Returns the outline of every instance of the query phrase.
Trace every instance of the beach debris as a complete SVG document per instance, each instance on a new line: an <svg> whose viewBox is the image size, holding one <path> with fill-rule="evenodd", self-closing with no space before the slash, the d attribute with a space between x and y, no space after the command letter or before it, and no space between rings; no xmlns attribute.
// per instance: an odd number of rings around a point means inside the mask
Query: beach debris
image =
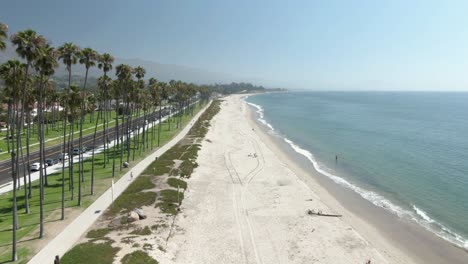
<svg viewBox="0 0 468 264"><path fill-rule="evenodd" d="M311 198L309 199L305 200L307 201L313 201L313 199Z"/></svg>
<svg viewBox="0 0 468 264"><path fill-rule="evenodd" d="M134 222L140 220L140 218L138 214L139 213L134 212L136 211L132 211L128 214L127 218L127 222Z"/></svg>
<svg viewBox="0 0 468 264"><path fill-rule="evenodd" d="M139 218L139 220L146 219L147 217L144 213L142 209L138 208L134 209L133 212L136 212L134 213L138 214Z"/></svg>
<svg viewBox="0 0 468 264"><path fill-rule="evenodd" d="M334 214L326 214L324 213L320 210L312 210L308 209L307 212L307 214L312 215L322 216L331 217L342 217L342 215Z"/></svg>

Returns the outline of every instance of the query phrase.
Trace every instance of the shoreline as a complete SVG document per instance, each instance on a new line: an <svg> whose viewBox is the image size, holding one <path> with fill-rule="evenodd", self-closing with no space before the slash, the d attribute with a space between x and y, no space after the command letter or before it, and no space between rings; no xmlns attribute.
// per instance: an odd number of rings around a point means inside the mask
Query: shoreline
<svg viewBox="0 0 468 264"><path fill-rule="evenodd" d="M375 245L380 252L385 252L390 255L405 255L404 263L439 263L465 263L468 259L468 252L446 241L413 222L401 219L387 211L374 205L360 196L356 192L339 185L323 175L315 169L312 163L303 156L293 150L282 138L270 134L266 124L257 118L264 118L257 113L244 101L245 97L250 95L245 95L240 99L247 107L246 117L250 125L255 128L257 133L272 151L295 172L297 176L313 190L330 207L336 209L345 216L345 220L370 242Z"/></svg>
<svg viewBox="0 0 468 264"><path fill-rule="evenodd" d="M172 234L167 246L168 263L322 263L365 263L370 260L372 264L381 263L403 264L415 262L393 247L382 250L376 243L357 231L354 224L349 224L347 213L341 217L326 217L327 214L342 214L340 207L327 203L317 186L312 188L303 180L305 175L298 175L292 168L292 164L267 140L258 132L259 128L248 119L248 106L241 99L240 95L225 97L222 103L221 110L211 121L210 128L203 141L196 161L199 165L187 182L188 187L184 195L184 202L174 224L176 232ZM308 214L309 210L321 211L323 214L314 215Z"/></svg>

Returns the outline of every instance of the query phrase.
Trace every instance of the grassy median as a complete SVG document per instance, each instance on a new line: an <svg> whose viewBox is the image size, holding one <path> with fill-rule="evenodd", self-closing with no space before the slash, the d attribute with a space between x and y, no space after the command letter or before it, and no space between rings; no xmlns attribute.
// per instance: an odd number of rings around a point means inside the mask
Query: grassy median
<svg viewBox="0 0 468 264"><path fill-rule="evenodd" d="M105 191L111 186L112 174L112 160L104 167L104 154L96 154L95 161L95 195L90 195L91 159L85 160L84 165L85 180L82 184L82 189L83 195L82 206L77 206L78 184L78 165L75 163L75 199L71 201L71 195L68 189L68 169L66 169L65 179L66 197L65 201L67 214L70 215L72 211L78 212L83 210L87 207ZM33 183L33 195L30 201L30 214L25 214L24 191L23 187L17 193L19 230L17 230L18 250L18 263L25 263L35 253L27 249L34 248L38 241L39 213L39 191L38 180ZM11 259L12 223L12 192L0 195L0 263L5 263ZM62 177L61 173L48 175L49 186L45 187L44 215L46 223L52 223L60 220ZM175 136L194 116L189 115L184 115L182 119L182 125L180 129L175 130L175 123L170 123L171 129L169 131L167 121L163 122L161 132L161 145L163 145ZM136 154L135 161L131 161L129 168L119 171L118 158L116 161L116 180L118 179L149 154L155 151L156 147L152 150L148 149L140 155ZM194 115L200 111L201 107L197 105L194 111ZM153 144L157 147L157 135ZM131 140L132 148L133 149L133 140ZM157 127L154 132L157 133ZM110 152L112 156L112 148ZM118 155L121 153L117 151Z"/></svg>
<svg viewBox="0 0 468 264"><path fill-rule="evenodd" d="M101 220L106 222L117 219L123 219L118 226L96 229L88 232L88 237L97 237L106 241L105 250L101 241L88 241L77 245L64 255L65 263L88 263L81 260L79 256L83 254L91 255L100 254L98 248L103 248L108 256L111 263L119 250L106 236L109 232L119 234L133 251L122 258L121 263L159 263L149 256L145 251L156 249L156 245L135 243L132 239L141 236L147 236L153 234L151 230L157 230L161 228L172 228L169 222L160 222L152 226L137 227L132 223L126 223L126 214L133 209L145 206L153 206L159 209L162 214L168 215L170 219L177 215L178 209L184 198L184 191L188 186L184 178L189 178L197 165L196 161L200 144L209 128L209 121L218 113L220 101L215 101L201 116L188 133L180 142L167 151L149 166L145 170L113 203L106 211L97 222ZM165 179L165 184L170 187L154 192L155 182L161 182L161 179ZM162 251L163 247L159 245L157 249ZM115 255L110 259L111 254Z"/></svg>

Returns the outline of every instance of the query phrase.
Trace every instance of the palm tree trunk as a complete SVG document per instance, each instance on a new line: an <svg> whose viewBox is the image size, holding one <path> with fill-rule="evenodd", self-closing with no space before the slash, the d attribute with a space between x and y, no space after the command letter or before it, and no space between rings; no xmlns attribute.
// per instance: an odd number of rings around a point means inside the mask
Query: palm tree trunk
<svg viewBox="0 0 468 264"><path fill-rule="evenodd" d="M96 139L97 133L97 129L99 122L101 115L102 117L102 112L101 105L102 107L102 103L101 101L99 108L98 116L97 116L96 120L94 133L93 138L92 155L91 182L91 195L94 195L94 177L95 159ZM104 135L105 135L105 131L103 131L103 142L105 147L106 142ZM105 148L104 149L104 154L105 152Z"/></svg>
<svg viewBox="0 0 468 264"><path fill-rule="evenodd" d="M9 99L8 106L8 110L7 117L8 115L7 124L7 150L9 154L11 150L10 147L10 140L11 140L13 139L13 137L12 135L12 139L11 139L10 138L10 128L14 119L12 108L12 104L10 100Z"/></svg>
<svg viewBox="0 0 468 264"><path fill-rule="evenodd" d="M28 124L27 127L26 147L27 159L28 176L29 180L31 178L30 165L30 140L30 114L28 114L27 119ZM29 214L30 210L29 205L29 201L28 188L27 183L26 174L24 174L24 179L25 199L25 213L28 214Z"/></svg>
<svg viewBox="0 0 468 264"><path fill-rule="evenodd" d="M73 154L74 144L74 135L75 123L74 112L71 108L71 111L70 131L69 140L70 138L69 145L69 168L70 180L72 184L71 187L71 200L74 200L74 173L74 161L73 163L74 158ZM80 182L79 179L78 182Z"/></svg>
<svg viewBox="0 0 468 264"><path fill-rule="evenodd" d="M115 130L115 134L113 148L113 155L112 172L112 176L114 179L115 175L115 164L116 154L116 150L119 145L119 139L120 141L119 134L119 124L118 120L119 120L118 110L117 104L115 110L116 114L116 119ZM117 103L118 105L118 100L116 100L116 105ZM117 141L117 145L116 143Z"/></svg>
<svg viewBox="0 0 468 264"><path fill-rule="evenodd" d="M40 149L39 147L40 167L40 178L39 182L40 198L40 233L39 237L43 239L44 231L44 175L45 166L44 161L44 142L43 119L42 103L43 99L43 77L41 74L39 94L38 113L38 129L39 141Z"/></svg>
<svg viewBox="0 0 468 264"><path fill-rule="evenodd" d="M132 160L135 160L135 153L138 148L139 150L139 142L140 126L141 125L137 124L137 128L136 135L134 133L133 142L133 155ZM139 116L140 118L139 108L136 109L137 120L138 120ZM136 112L135 111L135 103L132 107L132 113ZM128 155L130 154L129 152ZM129 139L130 141L130 138Z"/></svg>
<svg viewBox="0 0 468 264"><path fill-rule="evenodd" d="M69 91L71 87L71 67L70 67L68 72L69 72L68 88L66 93L65 104L63 122L63 153L61 154L62 164L62 191L61 212L61 220L65 220L65 161L65 153L67 153L66 144L66 125L68 117L68 101Z"/></svg>
<svg viewBox="0 0 468 264"><path fill-rule="evenodd" d="M160 100L159 103L159 116L158 133L158 148L160 145L160 138L162 122L162 100Z"/></svg>
<svg viewBox="0 0 468 264"><path fill-rule="evenodd" d="M79 189L78 202L78 206L81 206L82 201L81 200L82 189L81 191L82 184L80 183L84 182L84 162L82 150L83 150L83 126L85 115L84 117L85 102L84 97L81 102L81 107L80 111L81 117L80 121L79 142ZM84 83L83 88L83 93L85 97L86 95L86 87L88 75L89 68L87 66L86 70Z"/></svg>
<svg viewBox="0 0 468 264"><path fill-rule="evenodd" d="M12 232L12 262L17 260L16 234L17 226L17 211L16 188L16 182L17 168L18 170L17 156L16 154L19 146L15 146L14 141L12 139L11 164L12 170L13 192L13 206L12 210L13 214L12 219L13 217ZM12 123L9 129L11 129L11 135L15 135L15 123L19 121L18 113L19 109L18 108L19 102L17 97L15 95L15 109L14 114L16 117Z"/></svg>

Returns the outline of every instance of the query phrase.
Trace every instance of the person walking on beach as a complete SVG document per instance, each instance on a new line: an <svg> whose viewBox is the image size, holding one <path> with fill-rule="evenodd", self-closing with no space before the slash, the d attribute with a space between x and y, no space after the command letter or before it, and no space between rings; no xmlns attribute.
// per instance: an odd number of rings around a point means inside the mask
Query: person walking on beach
<svg viewBox="0 0 468 264"><path fill-rule="evenodd" d="M338 155L335 155L335 161L337 164L338 160Z"/></svg>

